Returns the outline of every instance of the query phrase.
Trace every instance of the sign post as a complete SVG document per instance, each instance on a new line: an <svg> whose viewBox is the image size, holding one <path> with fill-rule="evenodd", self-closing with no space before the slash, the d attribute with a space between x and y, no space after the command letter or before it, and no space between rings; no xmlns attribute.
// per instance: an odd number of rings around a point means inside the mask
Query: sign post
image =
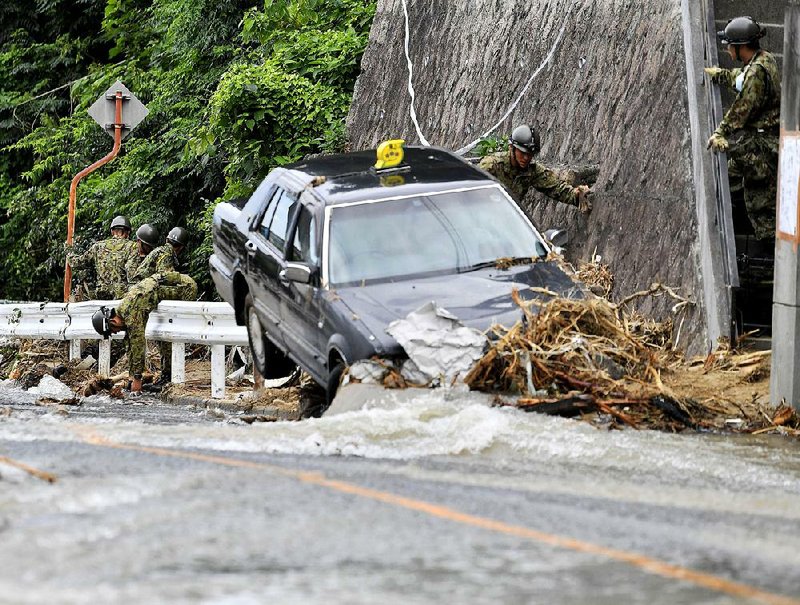
<svg viewBox="0 0 800 605"><path fill-rule="evenodd" d="M114 159L117 155L121 147L121 140L131 133L129 132L145 118L149 110L118 80L90 108L88 112L90 116L114 138L114 144L110 153L101 159L80 171L73 179L70 186L69 197L67 235L67 244L71 246L74 240L75 212L78 184L82 178ZM64 292L64 302L70 302L72 270L67 260L65 267ZM123 123L123 114L127 121Z"/></svg>
<svg viewBox="0 0 800 605"><path fill-rule="evenodd" d="M800 2L792 0L785 13L784 57L782 90L779 173L778 178L777 227L772 324L772 358L770 392L770 399L773 404L785 403L800 410L800 256L797 249L800 244Z"/></svg>

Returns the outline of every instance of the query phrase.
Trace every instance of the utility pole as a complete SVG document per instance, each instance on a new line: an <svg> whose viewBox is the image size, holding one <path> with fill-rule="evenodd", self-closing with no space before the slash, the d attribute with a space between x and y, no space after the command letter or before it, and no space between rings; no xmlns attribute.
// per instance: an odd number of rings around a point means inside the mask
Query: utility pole
<svg viewBox="0 0 800 605"><path fill-rule="evenodd" d="M792 0L785 13L784 46L782 88L779 173L777 209L777 227L772 324L772 355L770 399L773 404L784 402L800 410L800 254L798 250L800 243L800 0Z"/></svg>

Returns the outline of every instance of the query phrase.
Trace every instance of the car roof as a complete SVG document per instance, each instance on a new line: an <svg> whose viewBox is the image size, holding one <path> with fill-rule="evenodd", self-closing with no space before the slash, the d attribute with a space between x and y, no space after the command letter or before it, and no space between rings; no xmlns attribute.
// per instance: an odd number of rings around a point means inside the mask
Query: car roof
<svg viewBox="0 0 800 605"><path fill-rule="evenodd" d="M437 192L496 183L486 173L449 151L432 147L404 147L404 162L394 169L375 170L376 149L332 155L320 156L284 166L288 170L295 172L302 181L315 182L314 193L326 205Z"/></svg>

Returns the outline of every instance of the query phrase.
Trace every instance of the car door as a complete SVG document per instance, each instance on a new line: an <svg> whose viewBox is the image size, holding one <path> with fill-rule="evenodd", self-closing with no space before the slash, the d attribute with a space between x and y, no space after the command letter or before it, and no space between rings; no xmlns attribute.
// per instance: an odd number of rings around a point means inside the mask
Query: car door
<svg viewBox="0 0 800 605"><path fill-rule="evenodd" d="M287 346L305 367L314 368L319 375L324 375L326 359L325 344L327 340L326 326L320 307L320 299L321 295L319 275L320 261L318 239L320 225L311 209L307 205L300 203L298 207L290 242L286 255L287 262L300 263L308 266L311 271L310 283L306 284L282 279L281 284L283 291L281 298L282 329Z"/></svg>
<svg viewBox="0 0 800 605"><path fill-rule="evenodd" d="M283 267L287 233L292 215L296 208L297 194L290 191L279 185L259 220L254 222L246 245L248 257L248 280L255 306L270 340L279 347L285 348L280 326L280 308L281 284L278 277Z"/></svg>

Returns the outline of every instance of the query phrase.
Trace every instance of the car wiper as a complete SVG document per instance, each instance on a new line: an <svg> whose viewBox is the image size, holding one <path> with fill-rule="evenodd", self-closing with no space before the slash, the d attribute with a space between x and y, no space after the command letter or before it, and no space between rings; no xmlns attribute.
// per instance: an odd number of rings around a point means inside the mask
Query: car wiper
<svg viewBox="0 0 800 605"><path fill-rule="evenodd" d="M535 263L538 259L532 256L522 256L520 257L500 257L493 260L479 262L459 270L459 272L468 272L492 267L503 270L518 265Z"/></svg>

